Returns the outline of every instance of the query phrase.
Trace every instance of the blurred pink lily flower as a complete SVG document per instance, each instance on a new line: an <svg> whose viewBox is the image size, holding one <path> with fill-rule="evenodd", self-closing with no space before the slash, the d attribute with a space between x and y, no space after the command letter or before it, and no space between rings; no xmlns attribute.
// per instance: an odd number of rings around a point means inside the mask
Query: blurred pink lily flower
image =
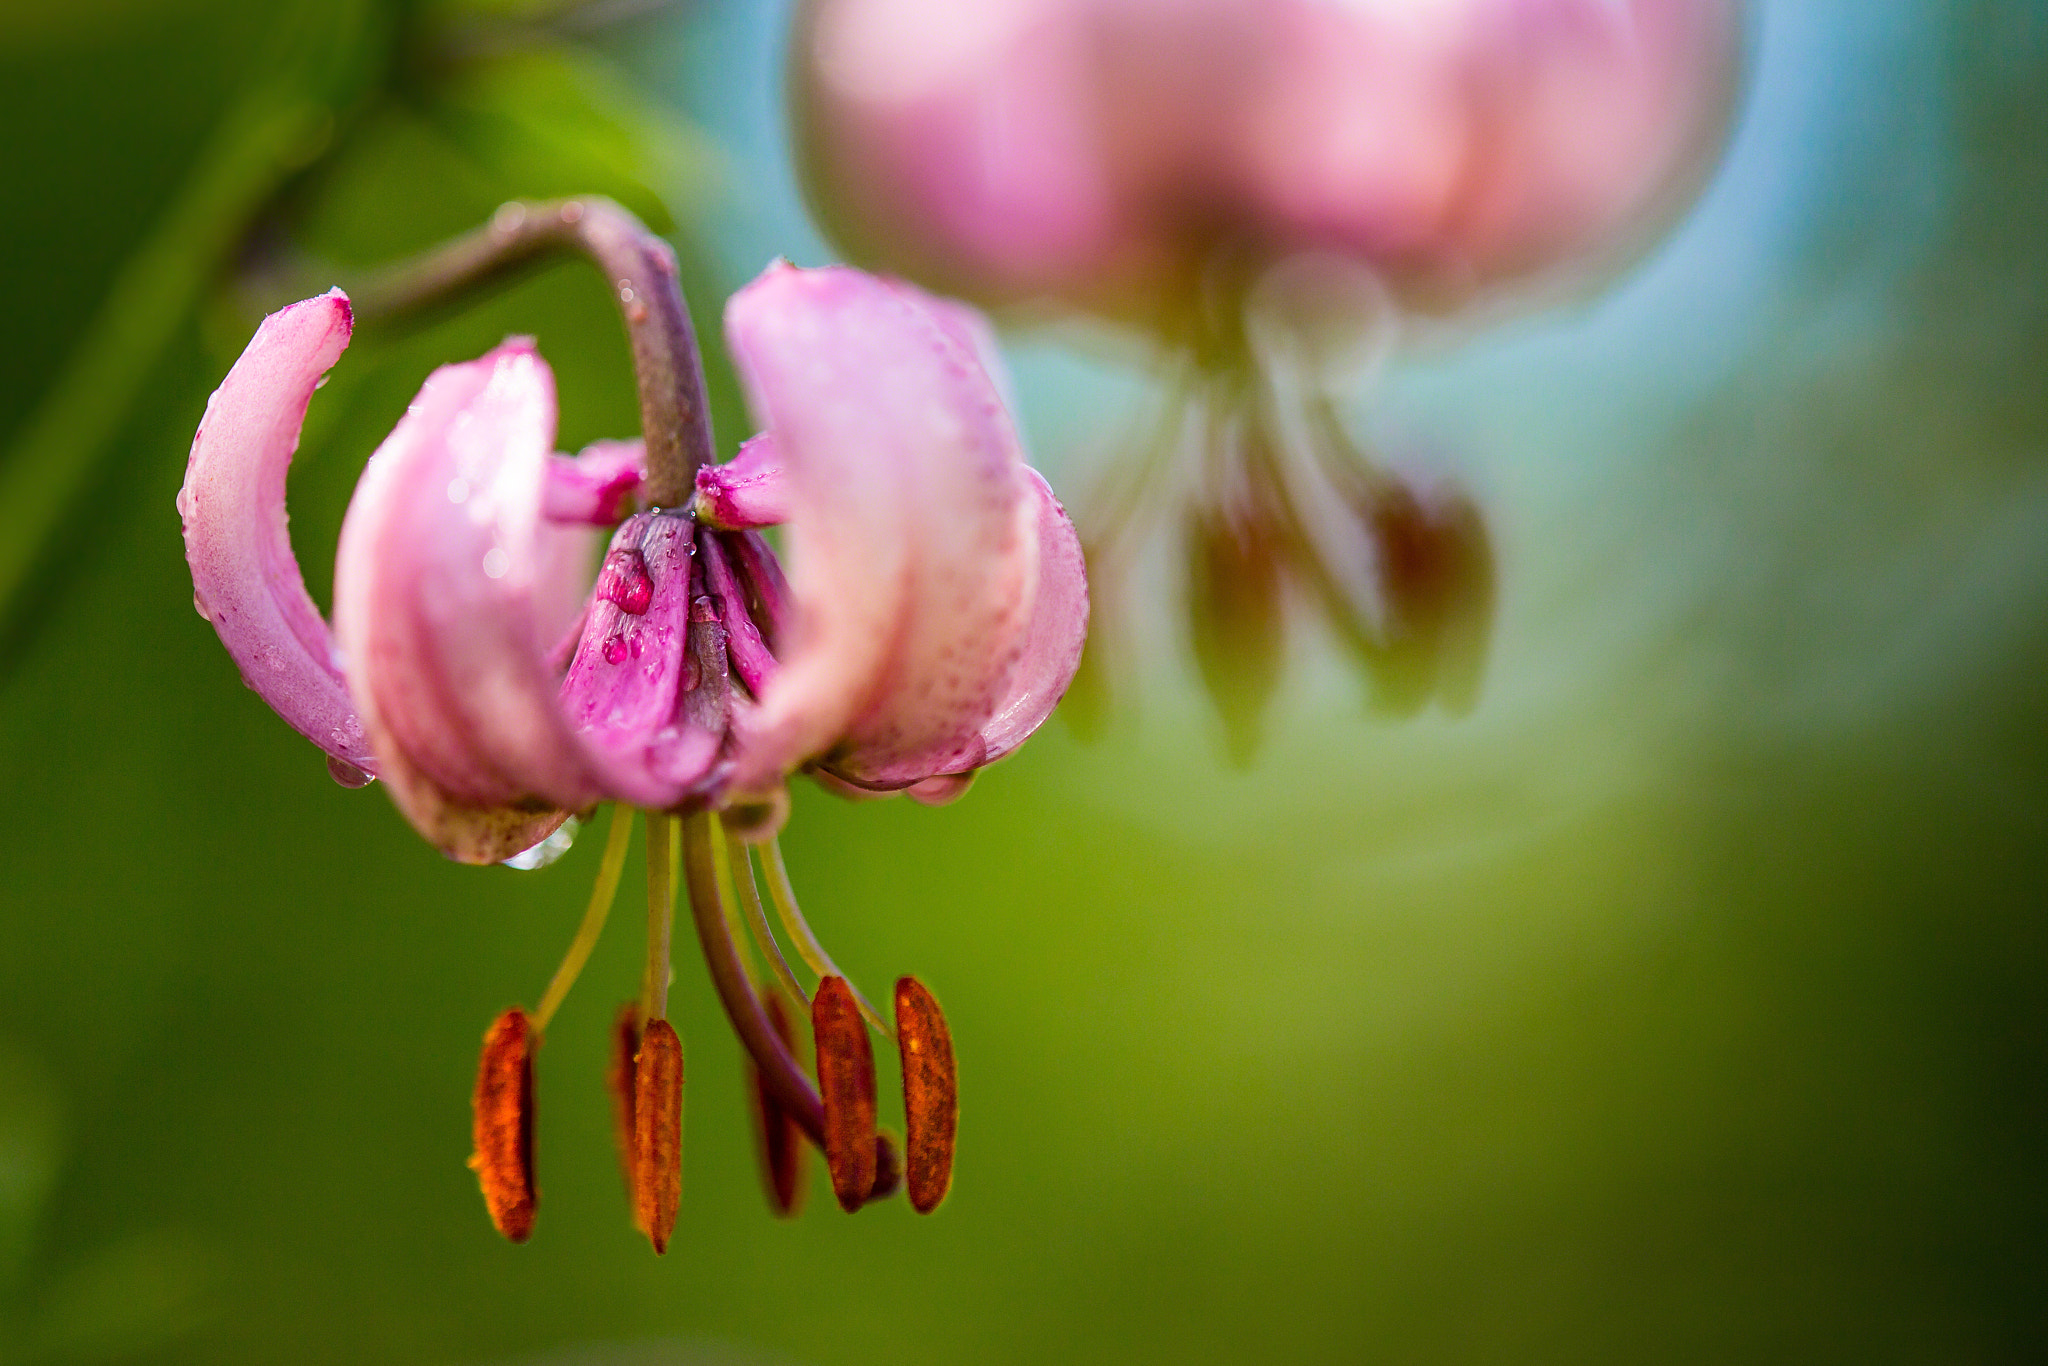
<svg viewBox="0 0 2048 1366"><path fill-rule="evenodd" d="M1049 714L1077 665L1087 620L1085 577L1072 527L1047 486L1028 466L987 361L948 304L853 269L775 266L729 302L727 331L764 431L741 464L702 470L707 488L750 468L786 511L715 526L682 507L634 512L618 526L586 603L591 525L619 521L639 487L641 447L608 442L574 459L552 454L555 401L550 371L526 339L436 371L365 469L341 532L332 634L307 596L285 531L284 478L312 392L350 339L351 308L338 290L269 317L208 406L179 500L198 603L252 688L323 751L344 782L381 776L419 833L454 859L487 863L531 847L571 813L610 798L657 811L760 795L809 764L856 787L943 796L1027 737ZM753 527L787 520L789 578Z"/></svg>
<svg viewBox="0 0 2048 1366"><path fill-rule="evenodd" d="M805 8L793 58L806 172L828 225L863 256L985 303L1055 298L1155 326L1178 326L1168 313L1219 271L1244 283L1290 256L1321 252L1365 267L1404 307L1443 312L1483 292L1564 270L1578 277L1610 267L1655 239L1698 190L1726 134L1740 50L1740 0L991 0L964 6L932 0L816 0Z"/></svg>
<svg viewBox="0 0 2048 1366"><path fill-rule="evenodd" d="M1664 236L1704 186L1729 132L1744 46L1742 0L841 0L809 0L792 43L792 81L804 177L818 215L853 258L991 306L1077 309L1144 332L1163 347L1174 384L1170 413L1132 478L1112 472L1083 516L1101 612L1088 672L1102 679L1100 646L1115 644L1116 596L1162 521L1181 548L1189 641L1235 757L1248 762L1279 675L1289 603L1304 598L1361 663L1377 708L1472 705L1490 636L1496 564L1485 518L1466 491L1440 473L1399 472L1346 433L1330 393L1344 367L1382 356L1405 329L1573 296L1610 278Z"/></svg>

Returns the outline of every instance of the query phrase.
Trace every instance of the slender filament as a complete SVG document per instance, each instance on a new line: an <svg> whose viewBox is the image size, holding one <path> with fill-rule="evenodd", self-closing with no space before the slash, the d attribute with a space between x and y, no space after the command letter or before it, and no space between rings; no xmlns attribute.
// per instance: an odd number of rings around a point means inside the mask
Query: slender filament
<svg viewBox="0 0 2048 1366"><path fill-rule="evenodd" d="M736 904L767 964L793 1002L804 1012L810 1008L810 999L797 980L772 931L757 886L747 845L740 840L724 838L722 831L714 831L714 838L724 845L725 861L730 873Z"/></svg>
<svg viewBox="0 0 2048 1366"><path fill-rule="evenodd" d="M885 1038L895 1041L895 1031L829 956L798 908L777 839L771 838L761 845L763 870L767 878L770 895L781 919L800 955L818 977L835 976L846 980L860 1012L869 1025Z"/></svg>
<svg viewBox="0 0 2048 1366"><path fill-rule="evenodd" d="M546 989L532 1020L535 1031L544 1030L582 971L606 923L617 892L630 839L632 808L621 804L613 804L606 842L590 902L573 940Z"/></svg>
<svg viewBox="0 0 2048 1366"><path fill-rule="evenodd" d="M824 1114L819 1095L776 1031L741 962L727 911L719 895L711 830L715 815L698 813L683 819L684 868L692 914L712 979L727 1014L772 1094L812 1140L822 1146Z"/></svg>
<svg viewBox="0 0 2048 1366"><path fill-rule="evenodd" d="M648 949L641 1001L643 1022L665 1019L668 987L671 976L671 937L674 914L676 818L667 812L646 811L648 883Z"/></svg>

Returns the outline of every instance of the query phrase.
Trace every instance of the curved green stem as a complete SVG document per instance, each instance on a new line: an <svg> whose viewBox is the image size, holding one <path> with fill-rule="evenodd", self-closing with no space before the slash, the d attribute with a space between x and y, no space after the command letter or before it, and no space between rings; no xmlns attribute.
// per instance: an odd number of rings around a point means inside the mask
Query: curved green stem
<svg viewBox="0 0 2048 1366"><path fill-rule="evenodd" d="M533 1015L532 1027L537 1031L545 1028L582 971L608 919L622 874L631 832L632 807L614 803L606 843L592 895L576 934Z"/></svg>
<svg viewBox="0 0 2048 1366"><path fill-rule="evenodd" d="M763 870L768 879L770 895L799 953L818 977L837 976L846 981L858 1008L868 1024L886 1039L895 1042L895 1031L829 956L801 913L797 904L777 840L772 837L761 845Z"/></svg>

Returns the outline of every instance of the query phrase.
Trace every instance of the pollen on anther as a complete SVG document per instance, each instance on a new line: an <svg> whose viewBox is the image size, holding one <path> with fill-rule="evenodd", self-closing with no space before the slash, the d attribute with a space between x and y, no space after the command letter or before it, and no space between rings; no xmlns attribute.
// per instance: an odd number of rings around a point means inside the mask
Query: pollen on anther
<svg viewBox="0 0 2048 1366"><path fill-rule="evenodd" d="M835 1194L843 1209L852 1212L866 1202L874 1186L876 1167L876 1082L872 1049L852 991L843 977L821 977L812 1004L818 1082L824 1113L824 1148Z"/></svg>
<svg viewBox="0 0 2048 1366"><path fill-rule="evenodd" d="M949 1028L935 999L914 977L903 977L896 984L894 1005L901 1057L906 1123L906 1174L910 1203L918 1213L929 1213L941 1203L949 1191L957 1131L957 1072Z"/></svg>
<svg viewBox="0 0 2048 1366"><path fill-rule="evenodd" d="M540 1040L524 1010L516 1007L503 1013L485 1034L473 1102L473 1154L469 1162L477 1174L490 1217L501 1233L516 1244L530 1237L538 1204L533 1158L534 1092L533 1056Z"/></svg>
<svg viewBox="0 0 2048 1366"><path fill-rule="evenodd" d="M681 1176L680 1155L683 1063L680 1041L667 1020L656 1019L644 1025L635 1069L633 1202L635 1223L648 1237L657 1254L664 1253L679 1209Z"/></svg>

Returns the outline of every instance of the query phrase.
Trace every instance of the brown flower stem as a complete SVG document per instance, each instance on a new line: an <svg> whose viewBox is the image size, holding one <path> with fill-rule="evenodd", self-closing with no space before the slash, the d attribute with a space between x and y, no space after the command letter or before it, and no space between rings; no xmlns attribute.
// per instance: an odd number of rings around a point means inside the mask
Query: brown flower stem
<svg viewBox="0 0 2048 1366"><path fill-rule="evenodd" d="M645 499L655 507L680 507L691 499L696 469L712 459L711 433L702 366L688 310L679 288L675 252L632 214L609 199L594 196L554 201L506 203L487 225L372 278L351 295L357 313L367 318L390 317L445 303L502 282L526 268L564 252L578 252L597 264L620 307L633 354L648 463Z"/></svg>
<svg viewBox="0 0 2048 1366"><path fill-rule="evenodd" d="M781 1039L746 974L717 885L716 862L710 823L718 817L706 811L683 817L683 864L689 900L708 968L725 1011L775 1099L814 1142L823 1145L824 1119L820 1097Z"/></svg>

